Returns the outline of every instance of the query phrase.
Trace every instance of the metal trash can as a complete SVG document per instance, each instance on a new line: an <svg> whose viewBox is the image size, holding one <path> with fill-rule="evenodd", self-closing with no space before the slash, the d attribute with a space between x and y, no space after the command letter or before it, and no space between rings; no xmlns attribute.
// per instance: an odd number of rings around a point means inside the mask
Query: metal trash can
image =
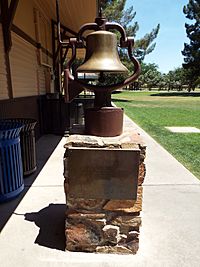
<svg viewBox="0 0 200 267"><path fill-rule="evenodd" d="M35 138L35 132L34 130L37 122L35 119L27 118L11 118L13 119L8 119L9 121L16 122L23 124L23 127L20 133L21 148L22 158L23 168L23 172L24 176L27 176L31 174L37 169L36 158Z"/></svg>
<svg viewBox="0 0 200 267"><path fill-rule="evenodd" d="M4 202L13 198L17 196L24 188L23 172L21 154L20 139L19 135L23 125L20 123L10 122L2 120L0 122L0 202Z"/></svg>

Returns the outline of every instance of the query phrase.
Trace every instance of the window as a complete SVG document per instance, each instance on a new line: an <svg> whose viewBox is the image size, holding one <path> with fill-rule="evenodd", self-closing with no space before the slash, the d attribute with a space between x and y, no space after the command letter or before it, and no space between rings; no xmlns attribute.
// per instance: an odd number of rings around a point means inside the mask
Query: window
<svg viewBox="0 0 200 267"><path fill-rule="evenodd" d="M35 21L36 35L36 39L39 44L40 44L39 51L39 63L42 65L49 67L51 67L52 64L51 63L52 61L49 55L49 54L51 50L51 26L50 22L39 10L35 9L34 8Z"/></svg>

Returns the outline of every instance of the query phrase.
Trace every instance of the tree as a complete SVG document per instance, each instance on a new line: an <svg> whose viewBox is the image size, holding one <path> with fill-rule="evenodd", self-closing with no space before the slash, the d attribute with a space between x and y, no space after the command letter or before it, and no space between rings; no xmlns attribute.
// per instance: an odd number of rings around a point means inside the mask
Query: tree
<svg viewBox="0 0 200 267"><path fill-rule="evenodd" d="M125 9L126 0L101 0L100 3L103 10L103 14L109 21L113 22L117 22L124 27L127 35L128 36L136 37L136 34L139 29L138 22L133 22L136 14L133 10L133 5L127 9ZM157 36L159 31L160 25L158 24L151 32L147 34L141 39L135 41L133 52L134 56L141 62L144 60L145 56L153 51L155 47L154 41ZM109 74L104 74L105 82L100 82L101 85L110 84L120 82L129 76L134 71L134 67L128 56L126 49L120 49L119 52L122 63L126 66L129 71L129 74L115 74L117 75ZM116 34L119 35L119 33Z"/></svg>
<svg viewBox="0 0 200 267"><path fill-rule="evenodd" d="M177 90L179 91L183 89L183 86L188 86L188 81L186 75L187 71L184 68L180 67L170 71L166 74L162 74L159 70L157 65L154 63L145 63L141 63L142 70L141 74L138 79L140 86L144 88L145 87L149 89L150 90L153 88L158 88L158 90L165 90L167 89L168 91L173 90Z"/></svg>
<svg viewBox="0 0 200 267"><path fill-rule="evenodd" d="M159 87L160 83L162 79L162 75L158 70L158 66L154 63L143 63L142 61L141 66L142 71L140 76L138 79L139 83L141 87L147 87L149 91L150 90L154 87Z"/></svg>
<svg viewBox="0 0 200 267"><path fill-rule="evenodd" d="M167 87L168 91L173 90L177 90L179 91L187 88L188 91L190 91L190 87L189 86L190 82L188 79L188 70L187 70L182 67L179 67L175 69L170 71L166 74L164 75L165 83L165 87Z"/></svg>
<svg viewBox="0 0 200 267"><path fill-rule="evenodd" d="M123 26L126 31L127 35L130 36L136 37L136 34L139 29L139 27L138 22L133 22L134 17L135 19L136 12L133 11L133 6L132 6L127 9L125 9L126 0L102 0L101 2L102 10L103 8L103 13L108 20L117 22ZM156 43L155 45L154 41L157 36L159 31L160 26L159 24L149 33L148 33L142 38L135 41L134 51L134 54L138 60L143 61L146 55L150 53L154 50ZM125 59L123 60L127 61L126 57L124 54Z"/></svg>
<svg viewBox="0 0 200 267"><path fill-rule="evenodd" d="M186 75L190 83L190 89L194 89L199 83L200 85L200 1L198 0L189 0L188 4L184 6L183 11L187 18L192 21L192 24L188 24L186 23L185 25L187 36L190 40L189 44L184 43L184 49L182 53L184 57L184 62L183 66L187 71Z"/></svg>

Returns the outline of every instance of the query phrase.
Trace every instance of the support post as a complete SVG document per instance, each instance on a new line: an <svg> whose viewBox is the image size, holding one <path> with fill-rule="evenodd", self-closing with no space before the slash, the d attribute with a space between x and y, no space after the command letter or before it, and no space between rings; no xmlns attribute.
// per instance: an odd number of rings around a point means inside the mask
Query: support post
<svg viewBox="0 0 200 267"><path fill-rule="evenodd" d="M13 99L12 81L11 77L10 62L9 53L12 46L11 29L16 11L19 1L20 0L11 0L10 5L8 4L8 0L2 0L0 1L1 9L1 13L2 25L4 42L5 56L7 73L8 75L8 92L9 98Z"/></svg>
<svg viewBox="0 0 200 267"><path fill-rule="evenodd" d="M11 0L10 6L8 6L8 0L1 0L2 19L3 32L4 40L5 51L6 53L10 51L12 45L11 32L11 28L16 11L19 0Z"/></svg>

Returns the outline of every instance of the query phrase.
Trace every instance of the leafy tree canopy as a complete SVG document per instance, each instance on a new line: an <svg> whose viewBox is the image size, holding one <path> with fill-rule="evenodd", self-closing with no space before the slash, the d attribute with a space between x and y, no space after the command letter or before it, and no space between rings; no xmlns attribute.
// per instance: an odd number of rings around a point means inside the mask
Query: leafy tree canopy
<svg viewBox="0 0 200 267"><path fill-rule="evenodd" d="M103 11L104 16L110 21L114 21L119 23L125 28L127 35L127 36L131 36L136 37L136 34L139 29L139 25L137 21L133 22L134 19L136 14L133 9L133 5L127 9L125 9L126 0L101 0L101 4ZM145 34L145 36L135 41L134 51L134 55L138 58L137 59L141 61L144 60L145 56L153 51L156 45L154 41L158 34L160 27L159 23L150 33Z"/></svg>
<svg viewBox="0 0 200 267"><path fill-rule="evenodd" d="M198 0L189 0L188 4L184 6L183 11L186 16L190 21L191 19L191 24L186 23L185 25L187 36L190 40L189 44L185 43L184 45L184 49L182 53L184 57L184 62L183 67L188 70L187 71L187 77L190 81L190 84L191 88L195 88L199 83L200 85L200 1Z"/></svg>
<svg viewBox="0 0 200 267"><path fill-rule="evenodd" d="M142 61L141 66L142 71L140 76L138 80L140 84L143 87L147 87L150 91L152 88L153 87L158 87L160 82L162 78L162 74L159 72L158 67L155 63L143 63Z"/></svg>

